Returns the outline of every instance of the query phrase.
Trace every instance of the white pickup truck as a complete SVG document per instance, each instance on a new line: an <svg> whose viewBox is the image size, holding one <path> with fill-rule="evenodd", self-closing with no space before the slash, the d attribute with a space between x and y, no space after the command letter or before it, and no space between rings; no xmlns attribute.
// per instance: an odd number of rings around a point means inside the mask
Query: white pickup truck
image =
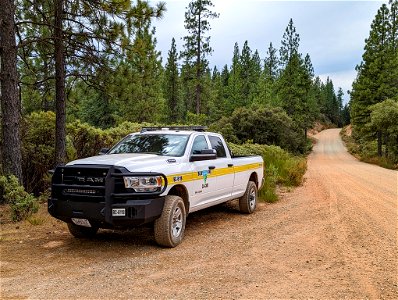
<svg viewBox="0 0 398 300"><path fill-rule="evenodd" d="M257 202L257 193L263 182L263 161L260 156L232 157L226 143L221 135L205 131L201 126L194 128L145 128L140 132L130 134L110 149L102 149L100 155L73 161L64 166L57 167L53 175L51 196L48 201L48 211L54 217L67 222L70 233L76 237L89 237L95 235L99 228L126 228L154 222L154 234L157 244L166 247L175 247L183 240L187 214L234 199L239 198L239 208L244 213L251 213L255 210Z"/></svg>

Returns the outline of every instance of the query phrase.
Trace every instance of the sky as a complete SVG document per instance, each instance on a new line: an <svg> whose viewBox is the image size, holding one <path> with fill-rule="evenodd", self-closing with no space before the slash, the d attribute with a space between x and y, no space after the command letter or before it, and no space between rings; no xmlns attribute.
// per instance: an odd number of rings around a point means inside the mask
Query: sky
<svg viewBox="0 0 398 300"><path fill-rule="evenodd" d="M214 6L212 10L220 14L219 18L210 20L211 31L207 34L211 36L210 44L214 51L208 58L212 69L215 65L220 71L225 64L231 65L234 45L237 41L240 51L246 39L252 51L258 50L261 58L265 59L270 42L279 50L282 38L289 21L292 17L296 31L300 36L300 43L299 52L304 55L309 54L316 74L325 82L327 77L331 79L337 92L338 86L342 88L345 94L344 101L348 102L347 90L351 90L351 86L356 77L355 66L361 62L365 40L369 35L370 27L379 7L388 1L375 0L371 1L321 1L280 1L258 0L212 0ZM167 0L166 5L167 10L162 19L156 21L152 24L156 27L157 49L162 52L163 62L167 62L167 55L171 45L171 39L175 37L178 50L182 50L183 43L182 37L188 34L184 26L184 15L190 0ZM149 1L154 4L159 1Z"/></svg>

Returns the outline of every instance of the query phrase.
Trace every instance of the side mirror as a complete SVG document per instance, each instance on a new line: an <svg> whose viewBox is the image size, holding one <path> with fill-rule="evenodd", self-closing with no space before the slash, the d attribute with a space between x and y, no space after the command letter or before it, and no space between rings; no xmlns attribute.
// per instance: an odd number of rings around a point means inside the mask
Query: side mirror
<svg viewBox="0 0 398 300"><path fill-rule="evenodd" d="M107 152L109 151L109 148L102 148L98 154L100 155L104 155L108 153Z"/></svg>
<svg viewBox="0 0 398 300"><path fill-rule="evenodd" d="M190 158L190 162L208 160L212 160L217 158L216 150L212 149L205 149L200 151L202 152L199 154L192 154Z"/></svg>

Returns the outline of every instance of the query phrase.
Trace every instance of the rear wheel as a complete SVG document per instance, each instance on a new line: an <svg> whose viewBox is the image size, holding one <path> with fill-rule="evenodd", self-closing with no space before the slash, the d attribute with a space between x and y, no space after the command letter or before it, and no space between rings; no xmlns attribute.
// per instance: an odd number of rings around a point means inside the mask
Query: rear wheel
<svg viewBox="0 0 398 300"><path fill-rule="evenodd" d="M181 197L171 195L166 197L164 207L161 216L155 221L154 226L154 230L155 240L159 245L170 248L175 247L182 242L184 235L186 219L186 212L184 203Z"/></svg>
<svg viewBox="0 0 398 300"><path fill-rule="evenodd" d="M75 224L71 223L68 223L68 228L70 232L74 237L79 238L91 238L95 236L98 230L98 227L89 227L79 226Z"/></svg>
<svg viewBox="0 0 398 300"><path fill-rule="evenodd" d="M239 207L241 212L244 213L249 214L253 213L256 208L257 204L257 188L256 184L252 181L249 181L244 195L240 198L239 199Z"/></svg>

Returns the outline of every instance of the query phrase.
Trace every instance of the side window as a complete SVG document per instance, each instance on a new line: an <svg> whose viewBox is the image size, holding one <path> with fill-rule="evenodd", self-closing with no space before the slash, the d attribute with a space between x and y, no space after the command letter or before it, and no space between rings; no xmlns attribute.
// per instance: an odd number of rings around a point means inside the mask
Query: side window
<svg viewBox="0 0 398 300"><path fill-rule="evenodd" d="M209 149L207 142L204 136L202 135L196 137L193 143L192 150L192 154L200 154L201 152L201 150L208 149Z"/></svg>
<svg viewBox="0 0 398 300"><path fill-rule="evenodd" d="M209 136L210 144L211 142L211 147L216 150L217 154L217 157L226 157L226 151L221 139L219 137L215 136Z"/></svg>

